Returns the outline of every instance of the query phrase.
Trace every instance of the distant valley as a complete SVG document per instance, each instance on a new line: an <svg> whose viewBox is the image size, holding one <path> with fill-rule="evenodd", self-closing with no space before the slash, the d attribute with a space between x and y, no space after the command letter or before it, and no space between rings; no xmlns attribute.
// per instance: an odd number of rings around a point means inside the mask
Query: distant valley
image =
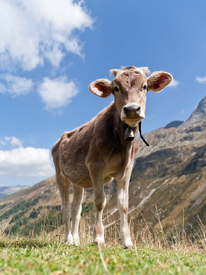
<svg viewBox="0 0 206 275"><path fill-rule="evenodd" d="M28 187L29 186L24 186L18 185L16 186L0 186L0 199L7 196L19 191L23 189Z"/></svg>

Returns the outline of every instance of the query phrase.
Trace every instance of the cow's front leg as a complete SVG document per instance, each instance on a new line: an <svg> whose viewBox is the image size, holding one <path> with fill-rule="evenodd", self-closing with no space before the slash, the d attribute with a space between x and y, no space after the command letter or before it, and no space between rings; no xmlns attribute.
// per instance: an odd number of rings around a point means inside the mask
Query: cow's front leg
<svg viewBox="0 0 206 275"><path fill-rule="evenodd" d="M93 242L99 245L105 244L104 243L104 229L102 221L102 218L103 210L106 204L106 196L104 192L104 188L103 181L97 179L94 183L93 185L94 191L94 202L96 213L96 219L94 227L93 236Z"/></svg>
<svg viewBox="0 0 206 275"><path fill-rule="evenodd" d="M78 245L80 244L79 237L79 226L80 218L82 207L83 193L84 189L80 187L73 185L74 196L73 200L72 211L72 231L73 243L74 245Z"/></svg>
<svg viewBox="0 0 206 275"><path fill-rule="evenodd" d="M122 180L117 180L117 201L120 214L120 237L122 245L126 248L133 248L133 244L130 235L130 231L127 219L128 210L129 190L129 185L130 173Z"/></svg>

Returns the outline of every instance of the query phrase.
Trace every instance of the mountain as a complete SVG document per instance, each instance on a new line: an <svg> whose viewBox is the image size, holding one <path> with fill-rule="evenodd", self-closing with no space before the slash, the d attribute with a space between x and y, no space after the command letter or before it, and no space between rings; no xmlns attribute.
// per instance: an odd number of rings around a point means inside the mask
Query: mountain
<svg viewBox="0 0 206 275"><path fill-rule="evenodd" d="M206 95L200 102L193 113L191 115L188 120L184 123L183 122L182 127L184 127L189 126L201 121L206 120Z"/></svg>
<svg viewBox="0 0 206 275"><path fill-rule="evenodd" d="M164 127L166 129L173 128L173 127L177 128L178 127L183 123L185 122L183 121L173 121L171 122Z"/></svg>
<svg viewBox="0 0 206 275"><path fill-rule="evenodd" d="M140 147L137 154L137 157L141 157L166 148L178 148L186 146L199 147L203 146L206 142L206 95L200 102L197 107L191 115L187 121L181 124L177 127L163 127L153 131L144 135L145 139L150 143L150 147L144 146L143 140L139 139Z"/></svg>
<svg viewBox="0 0 206 275"><path fill-rule="evenodd" d="M145 224L150 228L154 229L160 227L160 221L165 233L170 235L175 224L175 230L186 228L187 232L192 234L201 222L204 226L206 222L206 114L206 97L204 97L186 122L182 123L174 123L168 124L169 126L160 128L144 135L145 139L149 142L150 146L148 148L139 138L140 148L138 152L131 179L129 194L130 198L129 203L129 220L132 222L134 231L138 233ZM61 200L54 176L35 185L8 196L0 199L0 225L4 228L5 232L12 234L19 232L24 235L37 234L44 228L44 231L50 231L63 224L60 208ZM105 186L105 191L107 195L107 204L104 213L104 221L105 227L109 230L119 222L119 214L117 210L116 193L116 183L114 182ZM90 220L90 226L94 221L93 189L85 190L82 214L86 220ZM70 201L72 201L73 193L72 188L70 190ZM87 230L91 230L88 226Z"/></svg>

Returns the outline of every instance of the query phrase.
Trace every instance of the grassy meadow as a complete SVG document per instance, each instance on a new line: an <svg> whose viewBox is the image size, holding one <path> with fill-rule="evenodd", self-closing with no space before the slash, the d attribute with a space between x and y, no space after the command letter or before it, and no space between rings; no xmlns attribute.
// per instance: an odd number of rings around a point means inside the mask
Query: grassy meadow
<svg viewBox="0 0 206 275"><path fill-rule="evenodd" d="M31 233L29 237L14 236L1 234L0 239L0 274L51 274L55 275L62 274L161 274L179 274L183 275L198 274L206 274L206 252L204 242L204 233L202 229L196 234L198 238L192 239L184 233L175 235L172 241L164 235L164 232L152 231L146 226L135 234L131 224L132 238L136 247L132 250L122 248L117 237L119 232L116 225L105 230L105 235L107 244L100 247L91 243L91 238L92 232L86 224L81 221L80 227L81 237L81 243L80 247L64 245L64 227L55 230L49 234L43 231L38 237Z"/></svg>
<svg viewBox="0 0 206 275"><path fill-rule="evenodd" d="M206 255L203 253L195 253L184 251L167 251L163 249L143 248L138 246L132 250L123 249L121 246L117 245L116 246L109 244L101 248L96 245L85 243L78 247L65 245L62 241L44 241L37 238L29 240L20 238L1 240L0 257L0 274L76 274L163 274L206 274Z"/></svg>

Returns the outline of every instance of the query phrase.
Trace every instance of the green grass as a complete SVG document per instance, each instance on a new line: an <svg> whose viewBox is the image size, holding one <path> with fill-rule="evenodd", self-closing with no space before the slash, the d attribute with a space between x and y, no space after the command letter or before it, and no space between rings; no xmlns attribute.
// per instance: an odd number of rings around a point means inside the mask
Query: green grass
<svg viewBox="0 0 206 275"><path fill-rule="evenodd" d="M45 241L41 238L34 238L30 240L18 237L14 239L0 237L0 274L51 274L55 275L62 274L138 274L163 274L167 275L170 274L193 275L206 274L206 254L200 253L191 253L171 251L159 250L148 248L142 248L138 247L133 250L128 250L124 249L120 246L106 245L99 250L98 246L86 243L78 247L65 245L62 241ZM107 273L105 269L109 269Z"/></svg>

